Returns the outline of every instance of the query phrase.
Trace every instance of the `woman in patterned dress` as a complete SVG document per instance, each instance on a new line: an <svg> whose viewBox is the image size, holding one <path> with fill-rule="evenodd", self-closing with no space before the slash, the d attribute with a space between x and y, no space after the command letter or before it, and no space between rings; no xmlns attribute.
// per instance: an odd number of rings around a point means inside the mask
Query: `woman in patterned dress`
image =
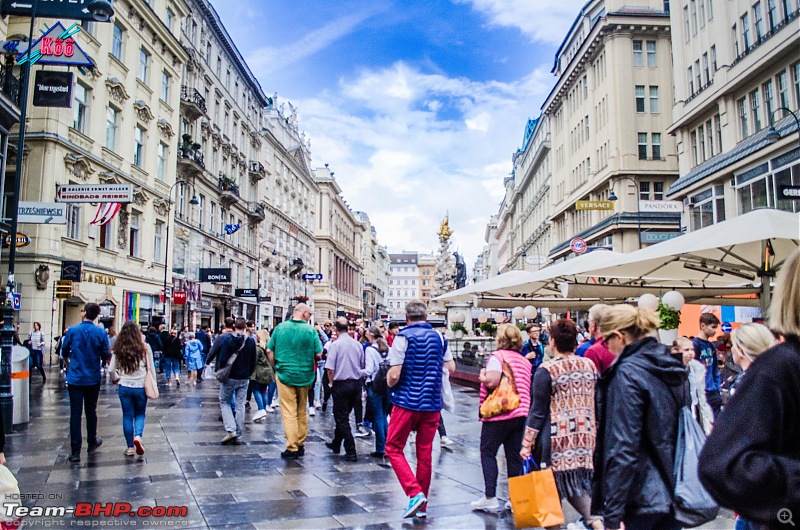
<svg viewBox="0 0 800 530"><path fill-rule="evenodd" d="M543 363L535 373L532 386L532 405L528 416L525 434L520 454L524 460L532 455L540 466L552 468L560 496L566 499L580 514L584 522L593 528L602 529L603 525L601 518L591 516L591 486L596 433L595 416L595 388L598 375L595 365L589 360L575 355L578 328L572 320L560 319L551 326L550 343L554 358Z"/></svg>

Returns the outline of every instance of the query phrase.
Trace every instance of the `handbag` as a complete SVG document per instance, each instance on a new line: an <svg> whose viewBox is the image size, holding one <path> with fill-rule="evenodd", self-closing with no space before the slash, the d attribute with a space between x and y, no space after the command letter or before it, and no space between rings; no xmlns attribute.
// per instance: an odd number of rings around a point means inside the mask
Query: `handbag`
<svg viewBox="0 0 800 530"><path fill-rule="evenodd" d="M230 377L230 371L238 356L239 352L241 352L248 339L249 338L245 338L238 350L230 356L226 365L216 370L214 374L217 380L221 383L227 383Z"/></svg>
<svg viewBox="0 0 800 530"><path fill-rule="evenodd" d="M486 419L501 415L512 411L519 407L521 402L516 386L512 369L506 360L502 356L502 373L500 382L496 388L489 394L481 405L479 411L479 418Z"/></svg>
<svg viewBox="0 0 800 530"><path fill-rule="evenodd" d="M541 469L532 458L528 458L523 464L523 475L515 477L509 477L509 495L516 528L547 527L560 525L565 523L560 499L552 469ZM532 471L531 466L537 468Z"/></svg>
<svg viewBox="0 0 800 530"><path fill-rule="evenodd" d="M149 370L149 364L147 361L147 354L145 357L146 373L144 383L145 394L148 399L156 399L159 397L159 393L156 380L151 370Z"/></svg>
<svg viewBox="0 0 800 530"><path fill-rule="evenodd" d="M680 410L674 467L675 487L674 495L675 515L676 521L685 527L695 527L715 520L719 512L719 506L699 481L698 470L699 456L706 439L705 434L693 415L691 409L687 406L683 406Z"/></svg>

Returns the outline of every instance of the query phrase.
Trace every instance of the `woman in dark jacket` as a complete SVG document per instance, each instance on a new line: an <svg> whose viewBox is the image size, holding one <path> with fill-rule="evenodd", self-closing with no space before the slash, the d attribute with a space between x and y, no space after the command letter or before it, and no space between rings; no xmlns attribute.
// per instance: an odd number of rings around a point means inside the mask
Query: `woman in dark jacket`
<svg viewBox="0 0 800 530"><path fill-rule="evenodd" d="M743 381L718 418L700 456L699 463L700 479L709 492L722 506L732 509L749 520L773 528L789 528L793 515L795 522L800 514L800 398L800 250L796 250L783 265L770 312L770 328L783 338L783 342L765 351L749 367Z"/></svg>
<svg viewBox="0 0 800 530"><path fill-rule="evenodd" d="M167 385L171 385L171 380L174 374L177 387L180 387L180 380L181 362L183 358L181 341L177 335L177 330L173 329L167 334L161 333L162 344L164 360L164 364L167 380Z"/></svg>
<svg viewBox="0 0 800 530"><path fill-rule="evenodd" d="M627 529L660 529L679 528L671 515L674 489L673 469L679 413L688 396L688 376L684 365L670 355L669 349L650 335L659 325L658 316L652 311L625 305L611 307L600 322L600 329L606 345L618 358L599 382L597 400L598 430L593 491L593 514L603 515L606 528L616 530L622 522Z"/></svg>

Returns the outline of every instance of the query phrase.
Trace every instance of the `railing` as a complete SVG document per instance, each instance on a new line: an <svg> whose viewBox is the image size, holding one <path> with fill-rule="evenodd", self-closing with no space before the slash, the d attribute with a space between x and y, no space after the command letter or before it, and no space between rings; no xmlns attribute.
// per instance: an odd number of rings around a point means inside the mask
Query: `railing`
<svg viewBox="0 0 800 530"><path fill-rule="evenodd" d="M265 167L260 162L251 160L249 163L249 172L263 176L265 175Z"/></svg>
<svg viewBox="0 0 800 530"><path fill-rule="evenodd" d="M800 16L800 8L791 13L788 13L784 20L776 25L763 35L751 45L745 48L743 52L737 56L731 64L733 66L742 60L770 38L776 34L799 16Z"/></svg>
<svg viewBox="0 0 800 530"><path fill-rule="evenodd" d="M266 218L266 213L264 205L258 202L249 202L248 207L249 213L254 214L262 218Z"/></svg>
<svg viewBox="0 0 800 530"><path fill-rule="evenodd" d="M182 147L178 149L178 158L181 159L193 161L203 168L205 168L204 160L204 156L200 150L189 147Z"/></svg>
<svg viewBox="0 0 800 530"><path fill-rule="evenodd" d="M227 192L239 197L239 188L236 184L225 179L220 178L218 182L218 187L220 191Z"/></svg>
<svg viewBox="0 0 800 530"><path fill-rule="evenodd" d="M10 99L12 100L14 104L19 105L21 89L21 83L19 79L15 77L11 68L5 67L0 67L0 91Z"/></svg>
<svg viewBox="0 0 800 530"><path fill-rule="evenodd" d="M181 100L196 105L201 109L204 114L207 110L205 98L195 89L189 87L185 85L181 85Z"/></svg>

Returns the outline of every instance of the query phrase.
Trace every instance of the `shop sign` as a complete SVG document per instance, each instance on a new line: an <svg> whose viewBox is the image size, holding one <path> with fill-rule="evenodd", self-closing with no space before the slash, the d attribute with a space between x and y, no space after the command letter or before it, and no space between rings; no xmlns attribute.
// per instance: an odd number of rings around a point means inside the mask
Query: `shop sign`
<svg viewBox="0 0 800 530"><path fill-rule="evenodd" d="M211 302L206 300L201 300L199 306L201 310L206 311L211 311L213 310L213 306Z"/></svg>
<svg viewBox="0 0 800 530"><path fill-rule="evenodd" d="M673 239L682 235L678 232L642 232L641 237L641 242L645 244L653 244Z"/></svg>
<svg viewBox="0 0 800 530"><path fill-rule="evenodd" d="M185 305L187 301L187 291L179 291L175 290L173 294L173 304L178 305Z"/></svg>
<svg viewBox="0 0 800 530"><path fill-rule="evenodd" d="M682 213L683 209L683 205L681 201L644 200L640 200L639 203L640 212L645 213L661 212L672 213Z"/></svg>
<svg viewBox="0 0 800 530"><path fill-rule="evenodd" d="M33 105L40 107L49 107L70 108L72 103L73 78L74 74L70 72L47 70L37 70L36 74L33 93Z"/></svg>
<svg viewBox="0 0 800 530"><path fill-rule="evenodd" d="M62 261L61 280L68 280L72 282L81 282L82 278L82 261Z"/></svg>
<svg viewBox="0 0 800 530"><path fill-rule="evenodd" d="M794 185L780 185L778 189L778 200L800 200L800 186Z"/></svg>
<svg viewBox="0 0 800 530"><path fill-rule="evenodd" d="M28 61L32 64L37 64L63 66L94 67L94 62L71 36L81 31L79 27L74 24L67 30L60 21L55 23L37 40L33 43L29 54L27 50L17 55L17 63L21 65Z"/></svg>
<svg viewBox="0 0 800 530"><path fill-rule="evenodd" d="M96 184L92 185L58 185L56 193L56 201L62 203L128 203L132 202L133 194L133 186L130 184Z"/></svg>
<svg viewBox="0 0 800 530"><path fill-rule="evenodd" d="M26 235L22 233L17 233L15 246L19 248L26 246L30 244L30 238ZM8 248L11 244L11 236L7 235L4 239L3 244L3 248Z"/></svg>
<svg viewBox="0 0 800 530"><path fill-rule="evenodd" d="M200 268L199 275L199 282L218 283L230 283L232 275L231 268Z"/></svg>
<svg viewBox="0 0 800 530"><path fill-rule="evenodd" d="M614 210L614 202L610 201L598 201L584 200L580 200L576 202L576 210Z"/></svg>
<svg viewBox="0 0 800 530"><path fill-rule="evenodd" d="M236 297L245 298L258 298L258 294L257 289L235 289L234 293Z"/></svg>
<svg viewBox="0 0 800 530"><path fill-rule="evenodd" d="M116 278L112 276L84 271L82 275L82 282L94 283L103 285L116 286Z"/></svg>
<svg viewBox="0 0 800 530"><path fill-rule="evenodd" d="M183 291L187 292L187 302L199 302L202 297L202 292L201 283L181 278L177 278L173 277L172 285L174 290Z"/></svg>

